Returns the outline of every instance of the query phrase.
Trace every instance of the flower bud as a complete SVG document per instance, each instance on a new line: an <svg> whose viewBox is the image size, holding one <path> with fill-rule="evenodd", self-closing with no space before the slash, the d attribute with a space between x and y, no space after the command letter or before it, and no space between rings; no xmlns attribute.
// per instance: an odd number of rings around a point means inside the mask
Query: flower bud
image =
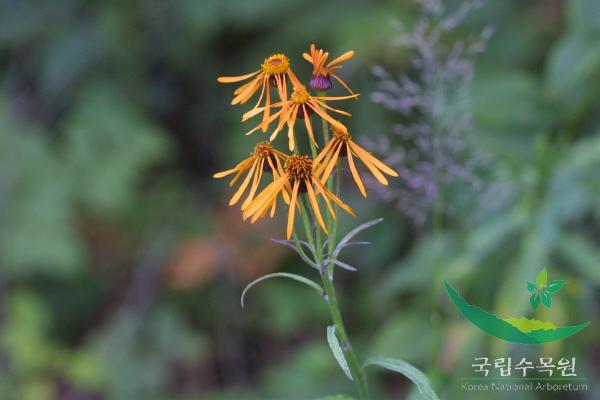
<svg viewBox="0 0 600 400"><path fill-rule="evenodd" d="M310 80L309 84L312 89L318 91L326 91L332 87L332 83L331 79L327 76L325 75L320 74L316 75L313 75Z"/></svg>

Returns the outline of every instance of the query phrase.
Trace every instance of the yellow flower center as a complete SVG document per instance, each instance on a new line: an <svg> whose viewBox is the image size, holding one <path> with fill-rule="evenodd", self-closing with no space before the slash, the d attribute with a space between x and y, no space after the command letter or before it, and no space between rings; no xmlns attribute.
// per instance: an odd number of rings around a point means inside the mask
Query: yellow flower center
<svg viewBox="0 0 600 400"><path fill-rule="evenodd" d="M309 99L310 95L306 89L302 87L294 87L293 92L291 95L291 101L295 104L302 104L306 103Z"/></svg>
<svg viewBox="0 0 600 400"><path fill-rule="evenodd" d="M332 125L331 128L332 133L334 138L341 141L346 142L352 139L351 135L348 132L347 130L344 130L336 126Z"/></svg>
<svg viewBox="0 0 600 400"><path fill-rule="evenodd" d="M257 144L254 149L254 156L258 158L265 158L271 155L273 150L273 149L272 145L268 142L264 141Z"/></svg>
<svg viewBox="0 0 600 400"><path fill-rule="evenodd" d="M290 62L287 56L283 54L275 54L270 56L265 59L261 66L264 72L269 76L280 74L284 74L288 72L290 66Z"/></svg>
<svg viewBox="0 0 600 400"><path fill-rule="evenodd" d="M296 181L302 181L311 177L312 173L313 160L305 155L295 155L295 154L288 157L285 163L285 171L288 175L291 180Z"/></svg>

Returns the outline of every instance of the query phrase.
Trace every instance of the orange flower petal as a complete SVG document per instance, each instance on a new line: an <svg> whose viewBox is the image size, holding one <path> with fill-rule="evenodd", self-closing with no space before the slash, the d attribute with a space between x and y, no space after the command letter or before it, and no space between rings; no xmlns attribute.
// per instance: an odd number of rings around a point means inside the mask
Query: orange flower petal
<svg viewBox="0 0 600 400"><path fill-rule="evenodd" d="M261 70L259 70L245 75L232 77L219 77L218 76L217 81L221 83L233 83L245 80L261 72Z"/></svg>
<svg viewBox="0 0 600 400"><path fill-rule="evenodd" d="M245 190L249 183L257 164L257 160L255 160L249 172L243 182L230 200L229 205L231 206L235 204L243 194Z"/></svg>
<svg viewBox="0 0 600 400"><path fill-rule="evenodd" d="M396 177L398 176L398 173L389 167L372 155L372 154L365 150L355 143L351 141L350 144L353 149L357 152L362 152L364 157L366 157L372 164L378 168L383 172L391 176Z"/></svg>
<svg viewBox="0 0 600 400"><path fill-rule="evenodd" d="M353 159L351 147L347 144L346 143L347 154L349 167L354 180L361 193L364 197L367 197L366 191L364 187L363 183L357 170Z"/></svg>
<svg viewBox="0 0 600 400"><path fill-rule="evenodd" d="M309 180L305 180L304 182L306 186L309 199L310 202L316 218L319 224L325 233L328 233L328 231L321 214L318 203L315 196L312 186L312 184Z"/></svg>
<svg viewBox="0 0 600 400"><path fill-rule="evenodd" d="M354 51L348 51L330 62L327 67L331 67L335 65L345 61L353 57L354 55Z"/></svg>
<svg viewBox="0 0 600 400"><path fill-rule="evenodd" d="M300 182L295 180L293 187L288 213L287 230L287 239L289 240L292 236L294 224L294 219L296 207L295 208L296 203L299 186Z"/></svg>

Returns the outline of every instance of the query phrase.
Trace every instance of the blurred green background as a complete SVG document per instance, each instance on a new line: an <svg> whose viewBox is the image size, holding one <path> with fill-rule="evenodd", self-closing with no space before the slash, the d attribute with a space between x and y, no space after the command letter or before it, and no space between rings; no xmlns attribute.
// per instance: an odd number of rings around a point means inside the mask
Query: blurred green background
<svg viewBox="0 0 600 400"><path fill-rule="evenodd" d="M370 68L378 64L395 73L409 73L411 53L393 45L392 17L410 27L421 11L417 3L401 1L150 0L146 1L2 0L0 10L0 400L190 399L307 399L355 390L336 365L324 337L329 315L325 304L311 291L292 282L271 281L251 292L244 310L238 305L242 287L258 275L276 270L312 274L291 252L267 240L284 236L282 219L251 225L241 222L239 209L226 206L231 190L211 174L231 167L250 152L259 137L242 135L249 128L238 121L246 107L230 108L232 85L218 85L215 77L253 72L268 54L286 52L302 79L311 73L301 54L313 42L337 55L354 48L356 56L346 63L342 75L362 100L348 104L354 116L350 126L355 136L374 139L388 133L397 116L368 100L378 83ZM373 243L368 249L348 253L360 271L338 273L342 310L359 356L384 355L403 358L426 371L442 399L482 399L481 393L461 393L462 377L471 376L473 357L577 357L579 375L591 378L589 391L577 394L513 393L511 399L600 399L600 343L600 3L596 0L490 0L453 31L456 36L478 32L491 24L496 32L477 59L470 106L475 128L465 138L471 149L492 159L482 179L505 187L508 194L500 206L474 216L478 207L466 207L434 226L430 219L419 227L396 208L372 195L365 202L350 188L343 196L359 213L358 221L343 220L344 229L381 215L386 221L364 235ZM450 305L440 283L448 278L472 302L505 316L525 314L529 298L524 283L547 265L552 279L568 279L551 312L537 314L561 326L591 320L593 325L568 341L542 346L507 345L472 328ZM370 372L370 386L376 399L417 398L407 380L397 375ZM485 394L485 399L508 398L501 394Z"/></svg>

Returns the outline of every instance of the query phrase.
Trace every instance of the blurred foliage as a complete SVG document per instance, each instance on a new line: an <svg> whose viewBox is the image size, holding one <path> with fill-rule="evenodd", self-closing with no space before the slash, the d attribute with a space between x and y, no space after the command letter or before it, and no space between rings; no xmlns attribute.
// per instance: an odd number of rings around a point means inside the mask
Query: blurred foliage
<svg viewBox="0 0 600 400"><path fill-rule="evenodd" d="M310 72L299 56L312 41L337 53L353 48L358 54L344 69L344 77L364 97L351 105L353 131L374 137L387 131L395 117L367 100L375 84L369 68L376 63L402 74L410 69L410 54L392 45L391 16L410 27L420 8L411 2L358 0L322 2L258 0L94 1L65 0L49 2L0 0L0 311L0 398L9 400L192 399L306 399L353 391L326 346L327 309L311 292L284 282L270 282L254 292L245 310L239 307L240 287L259 274L276 270L306 272L299 261L267 240L282 233L278 221L252 226L242 223L236 210L226 210L227 187L212 182L211 173L234 164L253 147L257 137L243 137L237 123L242 111L229 109L229 89L216 84L215 76L253 71L266 55L279 50L291 56L302 78ZM590 378L591 391L572 398L598 399L600 316L600 218L600 3L595 0L509 1L489 1L459 28L457 36L492 24L496 30L485 53L477 59L471 104L476 126L468 145L493 160L484 180L501 184L509 195L499 207L475 209L438 226L415 227L396 211L373 200L361 203L353 190L343 192L364 222L372 216L385 216L385 222L371 231L369 251L348 251L360 271L340 274L340 297L350 333L361 357L383 354L403 358L426 370L442 399L479 399L478 394L460 392L460 380L469 373L473 355L505 356L576 355L580 373ZM546 265L554 278L568 281L547 317L558 325L593 319L591 326L572 340L535 348L501 343L476 331L450 307L440 282L452 280L471 301L505 316L527 311L526 282ZM418 398L404 378L370 373L370 384L376 399ZM534 393L517 393L515 399L538 399Z"/></svg>

